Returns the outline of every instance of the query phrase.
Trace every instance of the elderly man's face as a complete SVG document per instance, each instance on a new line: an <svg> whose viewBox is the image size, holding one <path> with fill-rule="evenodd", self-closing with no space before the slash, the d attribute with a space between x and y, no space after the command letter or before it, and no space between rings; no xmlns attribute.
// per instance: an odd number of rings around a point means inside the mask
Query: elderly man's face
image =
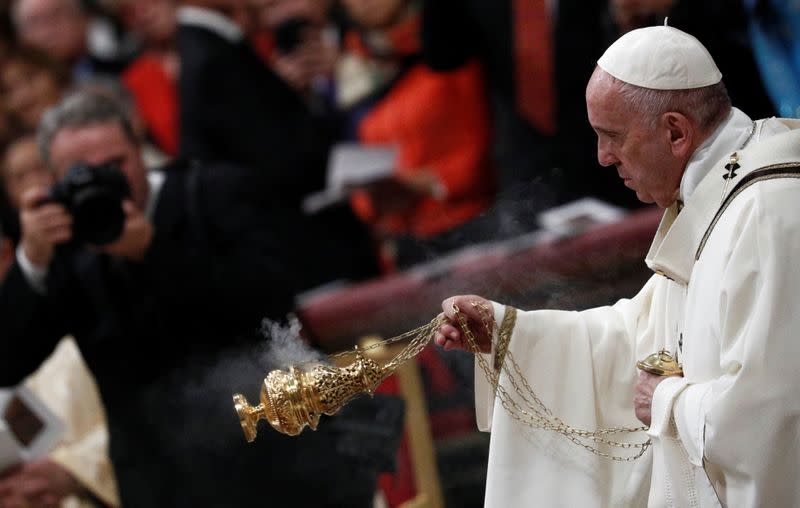
<svg viewBox="0 0 800 508"><path fill-rule="evenodd" d="M96 165L111 163L118 165L128 180L131 190L134 203L140 210L144 210L149 190L145 169L138 146L127 137L121 125L116 120L77 128L63 128L54 136L50 149L50 158L55 167L58 179L62 179L73 164L80 162Z"/></svg>
<svg viewBox="0 0 800 508"><path fill-rule="evenodd" d="M662 207L668 207L677 199L684 166L683 161L674 156L670 148L670 131L659 124L652 128L640 112L630 110L618 92L617 86L600 71L596 71L587 88L586 96L589 121L598 136L598 161L603 167L615 166L625 185L635 191L639 200L648 203L655 203Z"/></svg>
<svg viewBox="0 0 800 508"><path fill-rule="evenodd" d="M15 20L21 40L26 44L42 50L58 61L73 64L84 55L86 47L86 34L88 21L86 17L81 11L77 0L17 0L14 11Z"/></svg>

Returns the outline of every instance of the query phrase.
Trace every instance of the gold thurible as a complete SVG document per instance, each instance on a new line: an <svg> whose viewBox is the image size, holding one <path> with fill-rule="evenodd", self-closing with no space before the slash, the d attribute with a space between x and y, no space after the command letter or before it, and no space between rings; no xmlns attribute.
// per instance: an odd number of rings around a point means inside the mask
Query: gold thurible
<svg viewBox="0 0 800 508"><path fill-rule="evenodd" d="M286 370L275 370L269 373L262 384L260 395L261 404L254 407L249 405L245 397L240 394L234 395L234 403L247 441L252 443L257 433L257 422L262 419L267 420L272 427L285 434L292 436L298 435L306 425L316 431L321 414L332 415L354 397L363 393L372 394L379 384L392 373L379 365L359 352L356 361L344 368L321 364L314 366L307 370L293 366Z"/></svg>
<svg viewBox="0 0 800 508"><path fill-rule="evenodd" d="M415 330L368 348L342 353L334 357L355 356L355 360L345 367L317 363L290 367L286 370L273 370L265 378L261 386L259 406L251 406L242 394L233 395L234 405L247 441L251 442L256 438L258 421L264 420L281 433L296 437L307 425L315 431L322 414L333 415L348 402L360 394L372 395L382 381L394 373L401 364L418 354L429 341L432 333L444 322L441 315L429 323ZM406 348L386 365L380 365L362 353L367 349L411 338Z"/></svg>

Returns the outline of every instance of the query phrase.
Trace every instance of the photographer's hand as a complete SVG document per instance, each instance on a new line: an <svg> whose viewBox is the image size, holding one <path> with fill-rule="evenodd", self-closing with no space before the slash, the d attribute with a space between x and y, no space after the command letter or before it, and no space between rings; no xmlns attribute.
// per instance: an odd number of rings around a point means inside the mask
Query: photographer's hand
<svg viewBox="0 0 800 508"><path fill-rule="evenodd" d="M136 205L130 200L123 201L123 207L126 217L124 228L120 238L114 242L105 246L99 248L100 251L135 261L141 261L149 248L154 236L154 227L152 223Z"/></svg>
<svg viewBox="0 0 800 508"><path fill-rule="evenodd" d="M72 236L72 218L63 206L59 204L46 202L48 191L46 187L35 187L27 190L21 197L20 221L22 232L21 245L29 262L38 268L45 269L49 266L54 254L55 245L68 242Z"/></svg>

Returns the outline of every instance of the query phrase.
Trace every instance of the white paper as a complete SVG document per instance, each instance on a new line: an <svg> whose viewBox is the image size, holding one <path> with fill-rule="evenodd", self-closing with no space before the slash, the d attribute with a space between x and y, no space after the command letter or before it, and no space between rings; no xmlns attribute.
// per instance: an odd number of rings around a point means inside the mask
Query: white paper
<svg viewBox="0 0 800 508"><path fill-rule="evenodd" d="M585 198L542 212L538 218L543 229L559 236L572 236L577 235L594 226L616 222L622 219L626 214L625 210L593 198Z"/></svg>
<svg viewBox="0 0 800 508"><path fill-rule="evenodd" d="M25 386L21 386L13 390L9 389L0 389L0 471L17 464L41 458L51 452L60 441L65 430L63 422L47 407L41 399ZM34 436L27 446L19 440L16 433L12 430L11 425L6 419L8 403L15 397L30 411L41 424L41 428Z"/></svg>
<svg viewBox="0 0 800 508"><path fill-rule="evenodd" d="M326 207L346 199L350 191L374 182L393 176L396 164L397 148L393 145L373 145L367 146L356 143L339 143L332 149L327 170L326 188L322 191L307 196L303 202L303 209L305 213L312 214Z"/></svg>

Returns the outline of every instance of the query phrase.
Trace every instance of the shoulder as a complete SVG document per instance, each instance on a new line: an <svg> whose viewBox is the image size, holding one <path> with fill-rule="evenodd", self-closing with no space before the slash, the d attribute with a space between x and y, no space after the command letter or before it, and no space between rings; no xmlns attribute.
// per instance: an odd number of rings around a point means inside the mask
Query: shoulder
<svg viewBox="0 0 800 508"><path fill-rule="evenodd" d="M231 62L233 58L239 54L240 44L235 44L207 28L184 24L179 24L177 32L177 44L181 62L181 76L185 71L213 63L222 64Z"/></svg>
<svg viewBox="0 0 800 508"><path fill-rule="evenodd" d="M400 82L398 86L412 87L416 93L420 91L435 95L441 95L445 100L453 91L457 91L464 87L476 87L482 84L482 74L480 64L477 60L473 60L455 69L447 71L437 71L423 63L416 64Z"/></svg>
<svg viewBox="0 0 800 508"><path fill-rule="evenodd" d="M797 203L800 198L800 165L796 172L771 178L754 180L751 185L742 188L736 195L731 197L719 216L719 221L714 226L721 238L726 238L732 247L739 248L743 246L748 250L765 251L771 256L776 249L784 250L780 245L792 244L800 249L800 216L797 212ZM792 252L793 248L784 252ZM709 235L711 241L714 235Z"/></svg>

